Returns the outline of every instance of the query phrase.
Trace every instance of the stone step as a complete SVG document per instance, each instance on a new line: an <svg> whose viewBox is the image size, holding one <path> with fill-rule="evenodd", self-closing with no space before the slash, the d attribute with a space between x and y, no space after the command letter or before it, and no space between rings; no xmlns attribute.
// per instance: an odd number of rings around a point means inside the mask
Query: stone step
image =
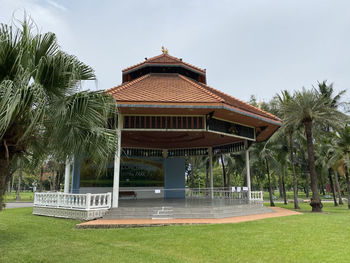
<svg viewBox="0 0 350 263"><path fill-rule="evenodd" d="M254 204L250 205L239 205L233 206L211 207L212 206L194 207L161 206L153 207L124 207L114 208L108 211L104 218L107 219L119 219L142 218L152 218L156 219L165 218L219 218L239 216L269 212L271 211L268 208L264 207L261 204L257 205Z"/></svg>

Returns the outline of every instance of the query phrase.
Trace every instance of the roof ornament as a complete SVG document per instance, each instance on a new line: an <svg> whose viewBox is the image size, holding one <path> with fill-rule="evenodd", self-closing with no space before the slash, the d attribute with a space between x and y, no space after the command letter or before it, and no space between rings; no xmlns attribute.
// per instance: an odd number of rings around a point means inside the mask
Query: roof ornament
<svg viewBox="0 0 350 263"><path fill-rule="evenodd" d="M167 49L163 46L161 47L162 53L167 55L168 53L168 49Z"/></svg>

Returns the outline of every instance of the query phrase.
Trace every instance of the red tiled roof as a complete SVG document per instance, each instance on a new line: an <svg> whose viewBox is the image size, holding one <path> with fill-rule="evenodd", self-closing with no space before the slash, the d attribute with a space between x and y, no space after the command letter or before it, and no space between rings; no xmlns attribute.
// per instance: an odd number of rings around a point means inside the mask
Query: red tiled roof
<svg viewBox="0 0 350 263"><path fill-rule="evenodd" d="M122 101L135 102L172 102L176 103L187 102L200 102L217 103L223 101L220 97L210 92L200 85L181 75L175 74L156 74L154 73L145 75L135 80L109 90L108 93L113 95L118 102Z"/></svg>
<svg viewBox="0 0 350 263"><path fill-rule="evenodd" d="M211 105L220 103L273 120L280 122L282 120L271 114L217 90L206 85L198 82L179 74L175 74L151 73L143 76L132 81L110 89L106 91L113 96L117 102L131 102L166 103L172 103L176 104L187 103L198 103Z"/></svg>
<svg viewBox="0 0 350 263"><path fill-rule="evenodd" d="M168 65L166 64L173 65L183 65L190 68L205 74L206 72L205 70L197 67L188 63L184 62L180 59L172 56L168 54L162 54L148 59L142 62L124 69L121 71L124 73L128 71L132 70L141 66L149 64L155 64Z"/></svg>

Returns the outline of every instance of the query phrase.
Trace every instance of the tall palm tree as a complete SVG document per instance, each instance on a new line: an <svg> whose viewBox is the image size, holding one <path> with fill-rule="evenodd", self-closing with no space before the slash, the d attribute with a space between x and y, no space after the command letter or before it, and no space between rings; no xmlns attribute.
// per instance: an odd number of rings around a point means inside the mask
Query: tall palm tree
<svg viewBox="0 0 350 263"><path fill-rule="evenodd" d="M273 151L270 147L271 145L267 143L263 142L259 143L255 143L251 149L252 157L251 161L253 165L258 165L260 170L265 170L264 176L265 174L267 175L268 183L268 190L269 194L270 206L275 206L273 199L273 188L271 178L271 162L274 161L273 156Z"/></svg>
<svg viewBox="0 0 350 263"><path fill-rule="evenodd" d="M290 164L292 168L293 184L294 209L300 209L298 202L297 193L298 195L298 189L297 178L295 169L294 152L294 137L293 137L295 129L294 123L283 123L282 129L281 129L286 136L288 136L289 144L289 152ZM285 90L280 93L282 94L277 96L279 104L279 105L278 109L283 120L284 119L288 113L284 111L285 110L287 105L291 102L293 98L291 94L286 90Z"/></svg>
<svg viewBox="0 0 350 263"><path fill-rule="evenodd" d="M336 146L335 147L336 149L334 158L340 160L343 165L343 169L345 176L347 185L348 203L348 207L350 210L350 180L349 176L350 160L350 126L346 126L338 132L334 141Z"/></svg>
<svg viewBox="0 0 350 263"><path fill-rule="evenodd" d="M289 103L282 106L285 113L283 120L286 125L296 127L304 127L307 143L307 149L311 183L312 196L310 204L313 212L322 212L322 205L318 190L318 180L315 168L315 157L313 137L313 124L318 123L323 125L338 126L347 117L329 104L331 103L322 96L315 89L309 90L303 88L302 91L298 91L294 93L293 100Z"/></svg>
<svg viewBox="0 0 350 263"><path fill-rule="evenodd" d="M61 156L88 155L102 167L116 148L116 133L109 121L115 114L115 105L114 100L103 92L79 91L79 86L82 80L96 79L92 68L79 61L76 57L65 53L58 46L55 34L51 33L39 34L33 31L34 23L26 18L20 26L1 24L0 29L0 205L5 189L10 165L16 156L24 156L33 154L38 151L43 151L48 147Z"/></svg>
<svg viewBox="0 0 350 263"><path fill-rule="evenodd" d="M322 96L327 100L331 107L337 109L341 107L345 108L348 103L344 102L341 101L342 97L346 92L346 90L343 90L336 94L334 94L335 92L333 87L333 83L332 83L328 85L326 80L318 83L318 89L321 95ZM336 185L334 185L332 178L332 171L333 173L332 165L330 165L328 169L328 175L334 198L335 198L335 187L340 188L337 176L337 172L335 172ZM339 204L343 204L340 189L339 190L338 188L339 198ZM327 125L323 127L328 134L329 134L331 126ZM332 152L332 146L329 142L327 145L329 146L328 153ZM336 199L335 200L334 202L336 206Z"/></svg>
<svg viewBox="0 0 350 263"><path fill-rule="evenodd" d="M331 159L332 157L331 153L332 153L331 149L333 148L332 145L331 140L328 138L330 133L328 132L329 133L323 135L318 141L315 146L316 146L316 154L317 158L316 161L316 165L318 168L319 173L322 177L322 175L326 176L328 173L328 177L330 185L330 190L332 191L334 203L335 206L339 206L338 205L335 188L335 184L333 183L332 172L332 163ZM328 137L324 136L327 135Z"/></svg>

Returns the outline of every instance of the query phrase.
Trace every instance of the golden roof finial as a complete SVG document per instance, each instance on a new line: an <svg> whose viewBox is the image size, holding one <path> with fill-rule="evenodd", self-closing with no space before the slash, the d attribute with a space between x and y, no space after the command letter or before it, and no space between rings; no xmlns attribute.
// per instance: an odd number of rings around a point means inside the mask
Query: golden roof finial
<svg viewBox="0 0 350 263"><path fill-rule="evenodd" d="M161 48L163 54L168 54L168 49L166 49L163 45Z"/></svg>

